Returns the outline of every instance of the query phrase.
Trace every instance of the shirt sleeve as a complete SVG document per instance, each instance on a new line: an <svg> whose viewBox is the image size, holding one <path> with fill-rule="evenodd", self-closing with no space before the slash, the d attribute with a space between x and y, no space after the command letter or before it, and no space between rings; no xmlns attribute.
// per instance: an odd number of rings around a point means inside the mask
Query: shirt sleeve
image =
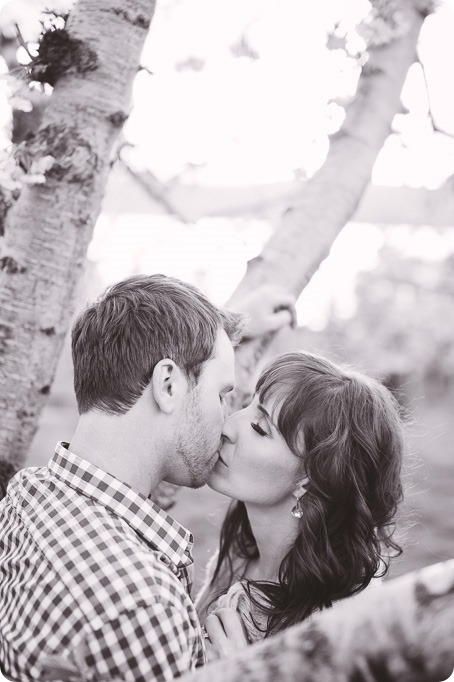
<svg viewBox="0 0 454 682"><path fill-rule="evenodd" d="M132 610L123 611L114 619L107 622L100 628L91 631L86 642L86 663L94 673L94 680L102 675L112 679L116 678L130 682L154 682L171 680L180 675L194 670L197 662L195 654L197 635L186 612L175 607L157 602L150 605L144 605Z"/></svg>

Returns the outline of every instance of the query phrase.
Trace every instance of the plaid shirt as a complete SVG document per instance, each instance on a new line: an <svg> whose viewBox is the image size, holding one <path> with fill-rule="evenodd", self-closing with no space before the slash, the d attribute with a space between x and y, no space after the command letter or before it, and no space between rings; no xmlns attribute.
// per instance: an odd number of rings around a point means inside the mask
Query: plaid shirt
<svg viewBox="0 0 454 682"><path fill-rule="evenodd" d="M46 665L56 663L66 671L75 667L84 679L118 678L133 682L173 679L203 663L204 647L195 607L191 599L192 535L149 500L118 480L70 452L66 443L59 443L47 467L22 469L10 482L7 495L0 504L0 661L3 674L18 681L46 679Z"/></svg>

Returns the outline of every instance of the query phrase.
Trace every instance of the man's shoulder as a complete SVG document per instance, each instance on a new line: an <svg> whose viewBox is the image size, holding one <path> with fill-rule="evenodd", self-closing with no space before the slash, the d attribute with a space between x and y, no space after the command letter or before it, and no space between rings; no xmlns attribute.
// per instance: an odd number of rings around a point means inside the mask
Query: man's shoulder
<svg viewBox="0 0 454 682"><path fill-rule="evenodd" d="M166 555L144 539L117 510L103 505L100 499L95 499L58 478L47 467L23 469L9 486L6 505L13 516L18 540L25 535L35 548L32 560L35 565L45 562L71 600L90 611L102 612L109 604L111 613L120 608L133 608L138 604L159 602L180 608L190 598L179 578L177 568Z"/></svg>
<svg viewBox="0 0 454 682"><path fill-rule="evenodd" d="M60 553L64 543L70 550L61 558L68 574L73 575L87 588L94 584L99 587L93 591L92 598L97 601L110 600L115 604L120 601L124 606L129 603L132 609L138 602L147 601L151 603L155 600L174 602L177 595L181 596L184 591L173 566L162 553L139 537L126 521L113 512L90 500L81 512L77 510L67 523L58 527L58 536L53 535L51 542L55 542L55 550Z"/></svg>
<svg viewBox="0 0 454 682"><path fill-rule="evenodd" d="M73 588L75 594L82 590L95 602L103 599L116 603L120 597L132 606L138 601L160 599L172 603L181 598L185 591L178 578L176 570L162 553L145 542L124 519L98 502L87 497L78 491L48 475L44 468L24 470L15 482L14 488L8 499L19 514L22 527L27 530L42 558L58 572L61 580L66 582L69 593Z"/></svg>

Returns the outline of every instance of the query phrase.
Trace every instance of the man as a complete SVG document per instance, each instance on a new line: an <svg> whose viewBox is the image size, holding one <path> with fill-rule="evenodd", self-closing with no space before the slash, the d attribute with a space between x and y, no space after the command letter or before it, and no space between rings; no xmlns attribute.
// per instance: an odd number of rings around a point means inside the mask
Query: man
<svg viewBox="0 0 454 682"><path fill-rule="evenodd" d="M8 493L0 507L0 659L5 676L19 681L45 679L57 665L60 679L74 672L93 680L103 677L135 681L170 680L204 662L204 650L200 627L191 597L192 535L148 498L161 481L194 487L203 485L217 460L224 420L226 395L234 388L234 345L239 341L244 323L241 315L216 308L197 289L172 278L158 275L130 278L114 286L79 316L72 331L74 382L80 418L71 443L59 443L47 467L21 470L8 486ZM261 334L291 320L292 298L281 294L267 298L268 308L257 326Z"/></svg>

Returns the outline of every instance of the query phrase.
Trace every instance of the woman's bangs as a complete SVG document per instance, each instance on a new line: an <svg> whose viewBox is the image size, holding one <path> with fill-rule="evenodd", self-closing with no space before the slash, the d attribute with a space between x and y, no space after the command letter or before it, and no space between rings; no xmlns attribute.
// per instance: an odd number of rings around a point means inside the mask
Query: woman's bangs
<svg viewBox="0 0 454 682"><path fill-rule="evenodd" d="M270 416L274 424L278 426L279 421L279 417L282 412L282 408L286 402L286 395L288 396L290 386L283 372L284 367L280 367L276 365L266 368L257 383L256 392L262 405L266 404L273 400L273 406Z"/></svg>
<svg viewBox="0 0 454 682"><path fill-rule="evenodd" d="M257 392L260 402L265 405L271 401L273 402L270 416L289 447L296 456L301 456L298 446L299 436L301 425L300 393L296 388L296 376L296 367L292 367L291 363L279 359L265 369L257 384Z"/></svg>

